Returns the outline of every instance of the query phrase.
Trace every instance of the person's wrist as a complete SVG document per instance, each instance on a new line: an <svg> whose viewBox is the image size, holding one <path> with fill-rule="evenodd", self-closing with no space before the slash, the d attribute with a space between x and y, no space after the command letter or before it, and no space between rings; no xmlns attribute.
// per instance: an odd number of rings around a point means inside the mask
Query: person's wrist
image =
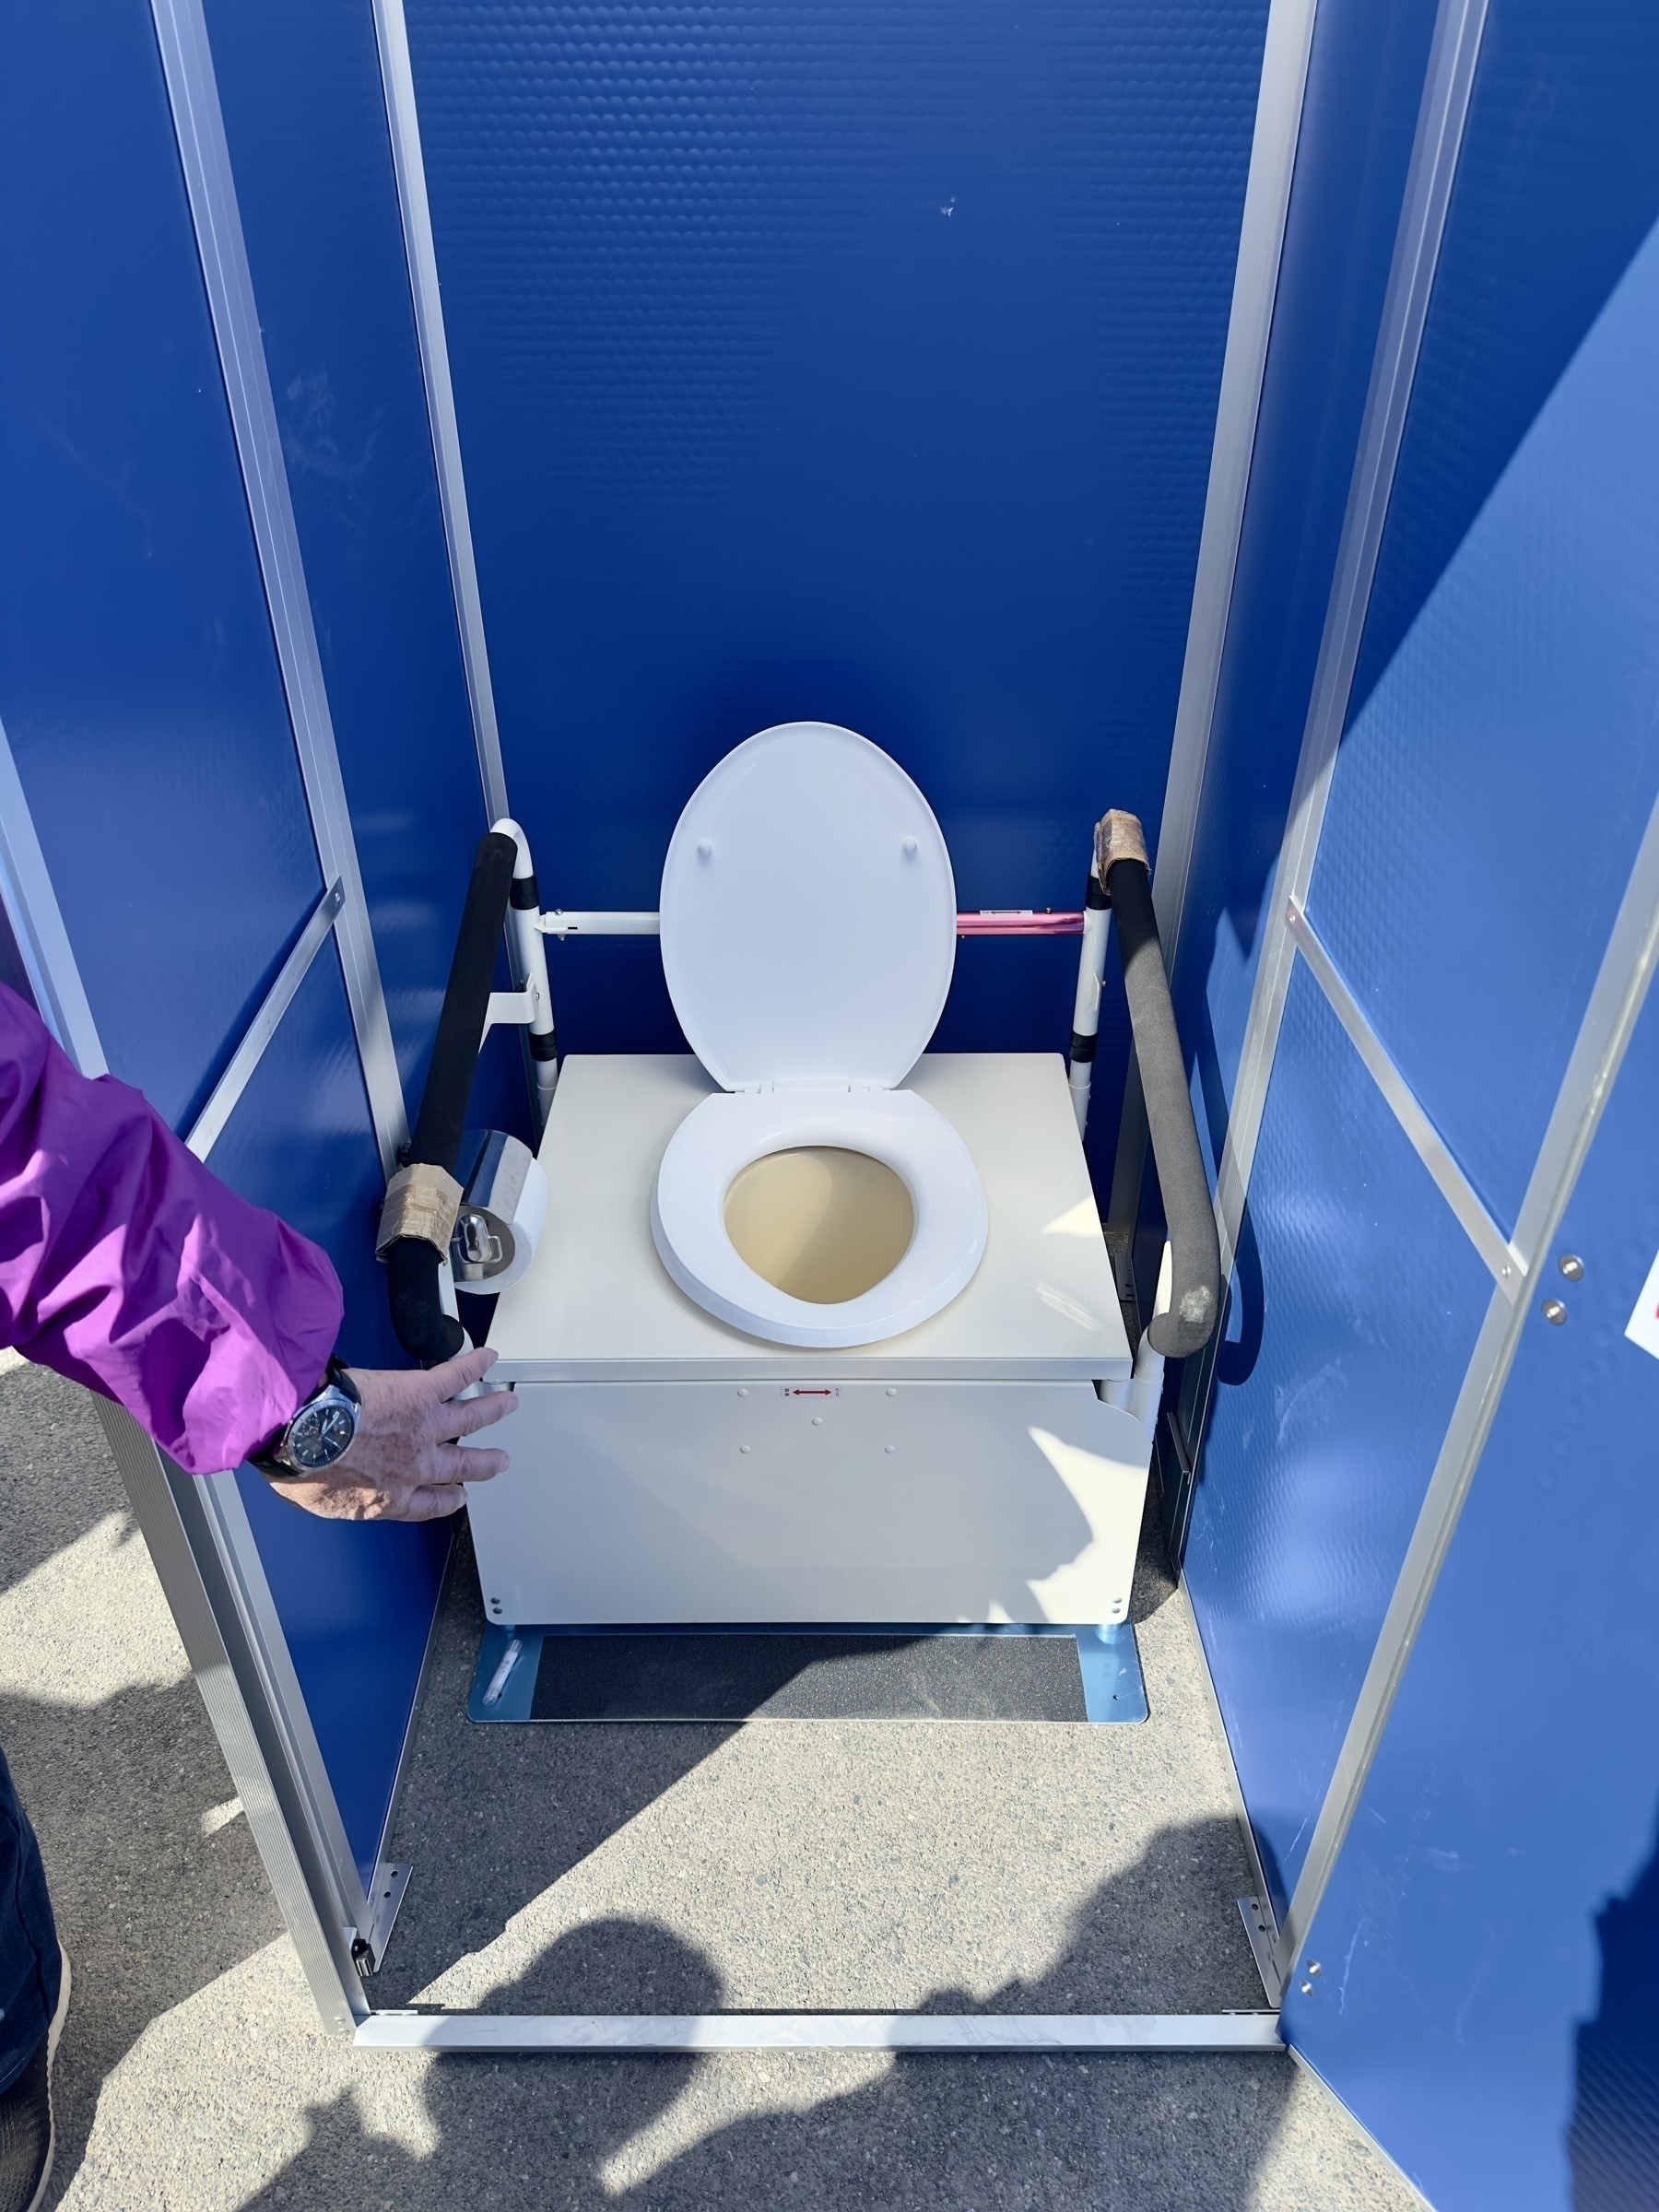
<svg viewBox="0 0 1659 2212"><path fill-rule="evenodd" d="M247 1461L270 1480L282 1482L312 1479L319 1474L329 1472L347 1456L350 1447L322 1466L314 1469L297 1465L282 1454L300 1416L332 1386L340 1391L357 1406L360 1421L361 1394L346 1364L332 1354L318 1382L298 1399L293 1412L253 1450L247 1454Z"/></svg>

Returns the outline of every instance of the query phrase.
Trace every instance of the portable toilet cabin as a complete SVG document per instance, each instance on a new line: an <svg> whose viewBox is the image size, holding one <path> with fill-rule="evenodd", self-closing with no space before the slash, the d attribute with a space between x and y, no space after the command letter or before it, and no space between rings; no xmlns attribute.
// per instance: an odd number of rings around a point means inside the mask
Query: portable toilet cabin
<svg viewBox="0 0 1659 2212"><path fill-rule="evenodd" d="M940 1384L956 1349L900 1373L845 1346L782 1349L700 1297L712 1264L658 1220L655 1170L615 1204L638 1244L604 1358L659 1362L627 1387L726 1390L653 1402L602 1468L650 1467L668 1443L714 1500L689 1538L660 1485L569 1566L531 1623L465 1580L449 1525L324 1524L293 1512L255 1471L194 1479L108 1417L133 1501L325 2024L380 2047L665 2048L771 2041L886 2047L1237 2049L1284 2043L1317 2072L1440 2212L1651 2202L1659 2036L1659 29L1649 10L1547 0L908 1L869 8L88 0L18 18L6 33L0 885L23 987L66 1050L138 1086L217 1172L325 1246L347 1291L343 1352L360 1366L405 1359L375 1258L427 1072L476 847L517 825L470 1123L531 1150L549 1174L537 1282L620 1108L591 1088L607 1064L651 1061L655 1161L713 1083L731 1101L824 1068L743 1060L754 977L711 1010L669 972L736 818L675 827L735 748L811 724L867 740L895 771L849 808L842 852L883 850L912 1023L869 1063L958 1129L950 1063L1017 1062L1036 1088L995 1167L968 1140L1001 1271L1000 1193L1053 1239L1044 1324L991 1318L971 1358L1029 1363L997 1385L1137 1425L1161 1542L1181 1573L1190 1701L1150 1671L1145 1734L1095 1724L1137 1683L1156 1593L1126 1606L1055 1576L1083 1556L1098 1463L1118 1463L1034 1400L994 1449L941 1446L926 1514L890 1541L947 1546L970 1521L951 1470L1033 1440L1003 1583L960 1581L911 1623L831 1593L768 1622L705 1556L722 1498L770 1511L748 1460L774 1462L820 1511L820 1566L899 1498L912 1432L885 1409ZM479 1719L468 1774L533 1729L554 1631L628 1626L640 1528L665 1596L641 1628L865 1630L910 1695L951 1646L1035 1700L1077 1680L1044 1772L1077 1825L1098 1824L1108 1760L1131 1740L1199 1758L1211 1691L1240 1824L1203 1862L1214 2002L1168 1985L1082 2005L1021 1984L1018 2002L872 1998L868 1981L741 2010L607 2002L585 1987L515 2006L407 2002L391 1923L423 1893L410 1748ZM1143 825L1185 1092L1156 1088L1134 1052L1091 838L1107 809ZM1194 1133L1223 1308L1165 1374L1150 1346L1171 1205L1148 1150L1176 1121ZM823 813L765 817L780 900L696 955L703 985L788 913L782 974L850 930L825 890L820 931L786 890ZM526 1323L528 1276L500 1293L524 1391L601 1387ZM455 1960L466 1914L511 1911L479 1873L422 1905L426 1968ZM521 1833L534 1783L479 1784L479 1818ZM829 1848L833 1794L805 1789L788 1848ZM846 1150L795 1111L778 1151ZM1158 1883L1135 1892L1135 1942L1156 1961ZM721 1328L765 1347L728 1375Z"/></svg>

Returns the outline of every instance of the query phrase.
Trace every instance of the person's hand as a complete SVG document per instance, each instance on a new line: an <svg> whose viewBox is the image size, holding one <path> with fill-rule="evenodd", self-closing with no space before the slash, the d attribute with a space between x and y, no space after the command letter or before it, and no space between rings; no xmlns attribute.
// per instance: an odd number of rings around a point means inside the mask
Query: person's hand
<svg viewBox="0 0 1659 2212"><path fill-rule="evenodd" d="M272 1488L294 1503L320 1516L357 1520L423 1521L453 1513L464 1501L464 1484L491 1478L511 1464L505 1451L465 1447L457 1441L496 1423L517 1409L511 1389L457 1402L455 1394L480 1381L496 1360L497 1352L487 1347L465 1352L428 1371L348 1371L362 1400L359 1425L351 1451L333 1467L314 1477L275 1482Z"/></svg>

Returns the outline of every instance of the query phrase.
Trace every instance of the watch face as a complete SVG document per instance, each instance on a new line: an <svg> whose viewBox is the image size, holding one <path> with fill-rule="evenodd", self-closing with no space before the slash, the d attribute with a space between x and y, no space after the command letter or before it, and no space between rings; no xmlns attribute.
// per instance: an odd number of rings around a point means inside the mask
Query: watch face
<svg viewBox="0 0 1659 2212"><path fill-rule="evenodd" d="M317 1472L333 1465L346 1454L354 1441L357 1428L356 1408L336 1395L306 1406L296 1415L288 1431L287 1450L288 1459L299 1469Z"/></svg>

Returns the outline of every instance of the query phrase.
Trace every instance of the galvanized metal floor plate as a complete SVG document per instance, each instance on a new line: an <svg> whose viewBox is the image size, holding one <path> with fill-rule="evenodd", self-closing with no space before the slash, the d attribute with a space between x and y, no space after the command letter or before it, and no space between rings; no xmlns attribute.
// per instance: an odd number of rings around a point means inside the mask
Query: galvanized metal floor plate
<svg viewBox="0 0 1659 2212"><path fill-rule="evenodd" d="M474 1722L744 1724L772 1720L1114 1723L1145 1721L1147 1706L1133 1628L1126 1623L1110 1627L870 1624L816 1626L514 1628L486 1624L474 1674L467 1712Z"/></svg>

